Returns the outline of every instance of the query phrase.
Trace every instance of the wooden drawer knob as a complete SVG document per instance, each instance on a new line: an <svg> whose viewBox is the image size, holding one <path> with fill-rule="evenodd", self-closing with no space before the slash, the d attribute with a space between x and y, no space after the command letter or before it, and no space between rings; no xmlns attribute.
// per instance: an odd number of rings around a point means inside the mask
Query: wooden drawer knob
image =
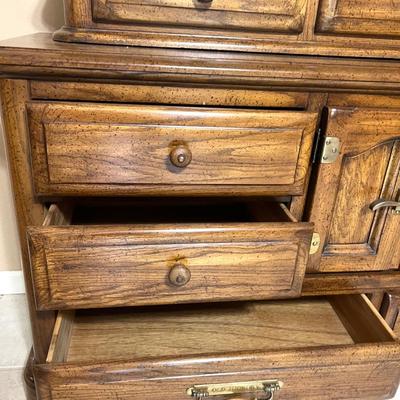
<svg viewBox="0 0 400 400"><path fill-rule="evenodd" d="M179 287L186 285L190 280L191 278L191 273L189 269L182 264L176 264L170 271L169 276L169 280L172 285Z"/></svg>
<svg viewBox="0 0 400 400"><path fill-rule="evenodd" d="M189 165L192 160L192 154L190 150L187 145L185 145L181 144L176 146L171 150L170 155L170 160L173 165L180 168L183 168Z"/></svg>

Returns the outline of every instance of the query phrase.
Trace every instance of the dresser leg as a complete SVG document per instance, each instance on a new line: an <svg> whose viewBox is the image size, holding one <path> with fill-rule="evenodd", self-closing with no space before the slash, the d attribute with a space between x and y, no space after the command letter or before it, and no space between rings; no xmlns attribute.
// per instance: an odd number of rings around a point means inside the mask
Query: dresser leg
<svg viewBox="0 0 400 400"><path fill-rule="evenodd" d="M25 391L27 400L37 400L35 382L34 383L33 370L33 366L34 360L33 349L32 349L29 355L25 368L24 373Z"/></svg>

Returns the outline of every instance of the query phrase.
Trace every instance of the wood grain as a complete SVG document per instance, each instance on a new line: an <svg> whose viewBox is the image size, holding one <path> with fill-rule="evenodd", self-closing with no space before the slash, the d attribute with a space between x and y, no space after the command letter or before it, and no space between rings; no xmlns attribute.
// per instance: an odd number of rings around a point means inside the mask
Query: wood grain
<svg viewBox="0 0 400 400"><path fill-rule="evenodd" d="M69 351L71 339L75 316L75 311L69 311L67 312L59 313L56 320L54 327L53 334L48 353L47 357L46 362L51 362L55 363L60 362L65 362Z"/></svg>
<svg viewBox="0 0 400 400"><path fill-rule="evenodd" d="M306 274L303 285L302 294L305 296L335 294L355 294L370 293L381 289L394 290L392 291L400 290L400 270L378 272L375 271L367 272L328 273L324 272L320 273Z"/></svg>
<svg viewBox="0 0 400 400"><path fill-rule="evenodd" d="M65 7L67 19L66 26L54 35L56 40L68 42L89 43L99 43L115 45L146 46L255 52L357 57L399 58L399 7L398 0L360 0L355 3L348 0L273 0L268 2L240 0L231 1L217 0L206 3L199 1L158 0L150 3L137 0L94 0L93 16L91 8L91 0L75 0L74 5L68 0Z"/></svg>
<svg viewBox="0 0 400 400"><path fill-rule="evenodd" d="M389 326L393 329L395 334L399 337L400 331L400 291L392 290L394 291L389 291L385 293L380 311L382 315L385 319Z"/></svg>
<svg viewBox="0 0 400 400"><path fill-rule="evenodd" d="M306 0L271 0L267 4L261 0L250 1L246 0L218 0L206 4L201 2L188 0L161 0L143 1L121 0L117 1L109 0L93 0L93 20L109 23L139 23L171 25L171 21L174 21L173 25L185 25L191 27L195 26L217 28L232 28L249 29L274 32L300 33L303 29Z"/></svg>
<svg viewBox="0 0 400 400"><path fill-rule="evenodd" d="M149 312L144 311L98 312L89 311L81 314L77 313L73 323L72 334L66 362L97 362L107 360L154 358L169 356L182 356L229 352L278 350L318 346L341 345L350 345L354 343L327 300L312 299L305 300L253 303L242 303L227 305L209 305L157 310Z"/></svg>
<svg viewBox="0 0 400 400"><path fill-rule="evenodd" d="M302 194L304 187L318 114L305 112L290 112L172 107L150 106L137 106L39 102L28 104L28 114L31 136L33 165L37 194L42 195L69 193L92 194L107 192L111 194L146 194L146 189L140 185L163 185L167 187L178 184L180 193L185 193L184 185L214 186L214 192L218 193L218 188L231 185L259 185L258 191L268 193L270 188L275 192ZM191 152L192 160L186 168L175 167L170 160L171 150L179 144L184 144Z"/></svg>
<svg viewBox="0 0 400 400"><path fill-rule="evenodd" d="M400 35L400 2L397 0L359 0L356 2L349 0L321 0L319 7L319 14L316 27L317 32L333 34L348 34L378 38L398 38Z"/></svg>
<svg viewBox="0 0 400 400"><path fill-rule="evenodd" d="M130 103L186 105L210 107L210 106L233 107L275 108L306 109L309 99L309 92L293 92L234 88L210 87L175 85L142 85L103 83L102 84L87 82L39 81L30 81L31 99L46 100L83 101L117 103Z"/></svg>
<svg viewBox="0 0 400 400"><path fill-rule="evenodd" d="M400 264L400 251L397 245L400 225L396 214L386 208L374 213L368 208L373 198L397 199L400 181L400 150L399 133L400 123L398 111L368 108L333 108L329 110L328 124L326 130L326 135L341 138L341 149L339 157L334 163L320 165L315 178L316 185L313 196L310 200L310 212L309 219L315 223L315 228L321 237L321 245L318 253L311 256L308 268L309 272L363 271L370 270L398 269Z"/></svg>
<svg viewBox="0 0 400 400"><path fill-rule="evenodd" d="M312 231L312 224L291 222L243 222L237 223L216 223L124 225L89 225L34 227L28 229L35 289L36 304L39 309L68 309L153 304L165 304L189 302L292 297L299 295L307 261ZM179 262L191 271L191 279L185 286L179 287L171 285L168 279L169 272ZM281 221L291 221L281 209ZM109 208L108 213L116 212Z"/></svg>
<svg viewBox="0 0 400 400"><path fill-rule="evenodd" d="M399 378L398 366L400 357L398 344L390 341L382 342L385 338L379 335L374 337L375 343L354 344L327 299L303 300L217 306L212 309L197 306L175 309L110 312L82 312L75 318L67 363L36 366L35 373L40 386L40 393L43 399L65 400L72 395L78 399L114 398L117 389L119 399L142 399L151 389L152 395L164 393L163 397L169 399L186 399L186 388L196 384L218 383L267 379L279 379L285 384L278 398L289 399L306 397L311 399L352 398L384 398L394 394ZM364 311L364 297L350 299L342 298L340 302L358 303L361 309L342 309L350 325L355 312L360 322ZM372 323L381 324L382 318L368 311L366 319ZM179 356L170 357L171 352L175 353L178 348ZM332 385L333 390L326 392L327 384ZM92 349L93 343L105 343ZM358 321L353 328L361 328ZM326 344L315 346L319 341ZM115 358L114 362L103 362ZM122 361L128 357L132 361Z"/></svg>
<svg viewBox="0 0 400 400"><path fill-rule="evenodd" d="M5 139L7 147L8 164L12 180L13 191L20 243L26 292L29 300L29 310L33 339L35 359L39 362L43 362L46 358L47 351L51 338L52 329L56 315L52 312L37 312L33 301L33 291L28 248L26 238L26 226L31 225L41 225L45 217L46 210L43 204L39 203L35 197L32 185L32 175L29 150L29 136L27 132L25 105L29 98L28 83L23 80L4 80L0 80L0 98L2 109Z"/></svg>
<svg viewBox="0 0 400 400"><path fill-rule="evenodd" d="M356 343L367 343L383 341L392 341L396 340L396 337L389 326L373 305L366 295L352 295L350 296L335 296L330 298L330 301L335 311L351 336Z"/></svg>
<svg viewBox="0 0 400 400"><path fill-rule="evenodd" d="M37 34L1 42L0 50L0 72L9 76L18 76L63 78L75 78L117 80L123 80L139 83L170 82L195 85L199 84L241 86L260 88L282 87L295 89L302 88L307 91L321 89L332 91L342 89L394 94L400 90L400 73L397 63L387 60L364 60L332 57L332 49L327 52L331 57L308 57L271 54L250 54L235 52L195 51L159 48L134 48L118 46L103 46L61 43L54 42L49 34ZM291 52L297 53L302 45L298 41L292 44ZM362 53L372 55L364 48ZM135 32L136 38L140 41L139 34ZM313 47L311 53L316 54ZM344 43L348 47L348 40Z"/></svg>

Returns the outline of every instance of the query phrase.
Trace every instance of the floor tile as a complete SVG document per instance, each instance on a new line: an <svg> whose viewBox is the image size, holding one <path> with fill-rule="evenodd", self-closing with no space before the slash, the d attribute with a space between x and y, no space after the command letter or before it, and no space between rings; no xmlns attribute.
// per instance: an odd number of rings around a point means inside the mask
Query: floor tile
<svg viewBox="0 0 400 400"><path fill-rule="evenodd" d="M22 367L24 366L32 344L29 319L25 295L0 295L0 368L5 367Z"/></svg>
<svg viewBox="0 0 400 400"><path fill-rule="evenodd" d="M26 400L23 383L23 368L0 368L0 396L1 400Z"/></svg>

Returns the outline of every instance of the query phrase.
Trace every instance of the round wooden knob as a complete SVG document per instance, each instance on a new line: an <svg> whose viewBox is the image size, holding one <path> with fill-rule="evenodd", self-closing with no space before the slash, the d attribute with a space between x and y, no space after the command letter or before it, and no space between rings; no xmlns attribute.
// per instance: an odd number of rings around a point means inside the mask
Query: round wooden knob
<svg viewBox="0 0 400 400"><path fill-rule="evenodd" d="M192 160L192 154L189 148L185 145L178 145L171 150L170 155L170 160L173 165L180 168L183 168L189 165Z"/></svg>
<svg viewBox="0 0 400 400"><path fill-rule="evenodd" d="M180 287L185 285L190 281L191 277L191 273L189 269L183 265L181 264L176 264L170 271L169 276L169 280L172 285Z"/></svg>

